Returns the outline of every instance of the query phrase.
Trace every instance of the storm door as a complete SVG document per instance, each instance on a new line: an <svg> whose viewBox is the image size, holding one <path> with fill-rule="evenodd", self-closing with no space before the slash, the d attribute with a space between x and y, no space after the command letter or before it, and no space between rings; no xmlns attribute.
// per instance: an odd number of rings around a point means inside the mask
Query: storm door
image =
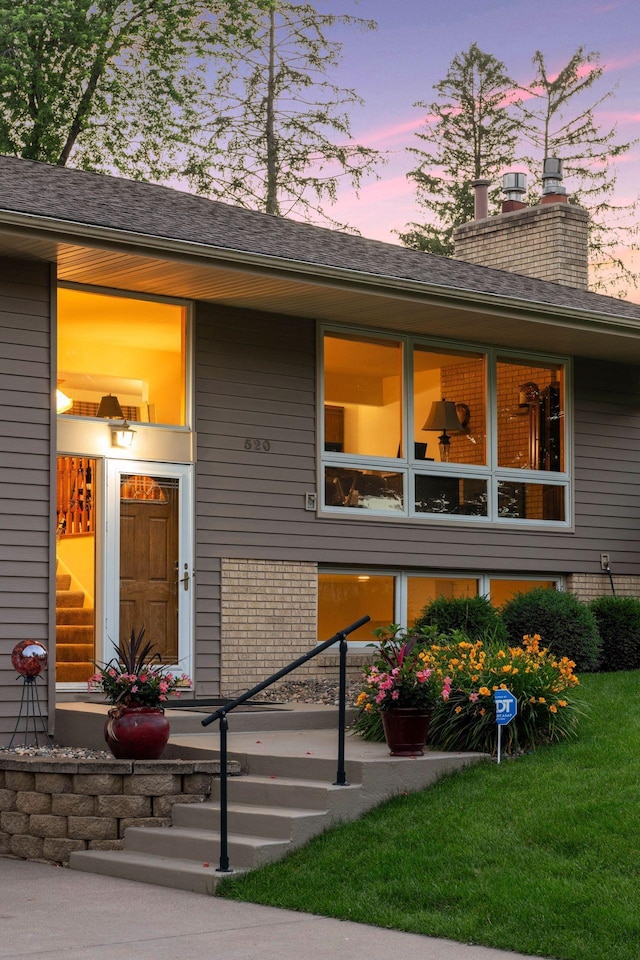
<svg viewBox="0 0 640 960"><path fill-rule="evenodd" d="M107 641L128 636L144 627L146 639L152 641L164 664L179 668L181 672L190 672L193 577L192 561L191 468L187 466L135 462L110 461L108 466L107 499L108 503L106 585Z"/></svg>

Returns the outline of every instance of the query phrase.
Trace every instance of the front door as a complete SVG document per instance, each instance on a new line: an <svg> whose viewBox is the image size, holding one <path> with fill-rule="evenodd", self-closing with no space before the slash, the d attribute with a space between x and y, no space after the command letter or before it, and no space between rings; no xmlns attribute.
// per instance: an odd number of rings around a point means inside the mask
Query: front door
<svg viewBox="0 0 640 960"><path fill-rule="evenodd" d="M110 641L128 636L144 627L146 640L152 641L164 664L189 674L190 670L193 581L191 505L191 470L190 466L135 462L109 461L107 472L107 495L106 634L109 650L105 651L107 661L113 653Z"/></svg>

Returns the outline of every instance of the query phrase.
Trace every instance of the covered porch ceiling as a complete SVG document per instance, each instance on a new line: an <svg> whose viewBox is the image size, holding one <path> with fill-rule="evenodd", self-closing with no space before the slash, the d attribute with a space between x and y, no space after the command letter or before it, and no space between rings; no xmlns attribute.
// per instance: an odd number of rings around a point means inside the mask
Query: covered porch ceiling
<svg viewBox="0 0 640 960"><path fill-rule="evenodd" d="M48 261L57 264L57 277L62 281L205 302L271 313L498 346L640 364L640 322L624 317L598 315L521 301L370 274L357 274L287 261L251 261L234 251L173 249L169 242L160 250L155 237L146 238L146 249L140 245L61 235L60 231L33 230L4 226L0 228L0 256Z"/></svg>

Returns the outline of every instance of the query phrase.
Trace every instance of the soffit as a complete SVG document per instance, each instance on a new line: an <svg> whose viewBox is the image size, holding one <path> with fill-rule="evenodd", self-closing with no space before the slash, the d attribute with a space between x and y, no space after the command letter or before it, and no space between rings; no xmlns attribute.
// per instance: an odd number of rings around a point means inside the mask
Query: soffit
<svg viewBox="0 0 640 960"><path fill-rule="evenodd" d="M384 278L363 278L362 282L336 277L310 277L293 271L207 260L185 254L149 256L121 245L74 243L12 229L0 230L0 256L20 257L57 262L58 280L143 293L223 304L229 306L346 324L534 351L574 355L640 364L640 325L636 329L633 321L607 323L597 319L593 323L580 318L558 318L551 308L547 315L527 311L526 304L477 305L460 302L460 291L434 293L427 284L412 284L410 291L385 288Z"/></svg>

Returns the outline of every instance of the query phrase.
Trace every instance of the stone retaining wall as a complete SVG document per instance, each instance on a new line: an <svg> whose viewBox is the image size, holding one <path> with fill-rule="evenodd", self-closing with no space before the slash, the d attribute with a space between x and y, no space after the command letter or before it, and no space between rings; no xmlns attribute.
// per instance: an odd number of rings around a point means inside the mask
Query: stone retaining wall
<svg viewBox="0 0 640 960"><path fill-rule="evenodd" d="M123 848L125 830L131 826L168 826L171 822L173 804L202 802L210 796L213 779L219 777L220 765L218 761L159 760L155 761L75 760L60 758L0 757L0 855L12 855L20 858L66 864L72 851L89 849L108 850ZM229 772L239 773L239 766L229 763Z"/></svg>

